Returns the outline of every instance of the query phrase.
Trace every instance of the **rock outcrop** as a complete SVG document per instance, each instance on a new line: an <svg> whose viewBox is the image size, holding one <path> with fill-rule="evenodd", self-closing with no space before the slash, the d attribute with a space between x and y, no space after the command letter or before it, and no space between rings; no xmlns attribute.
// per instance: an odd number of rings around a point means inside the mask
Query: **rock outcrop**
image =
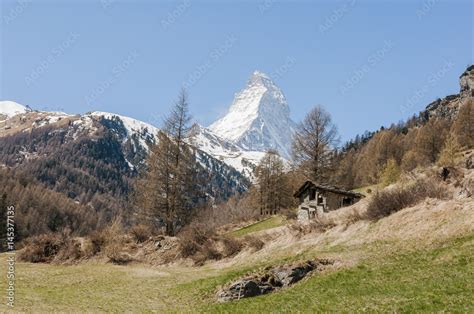
<svg viewBox="0 0 474 314"><path fill-rule="evenodd" d="M460 77L460 82L461 88L460 93L461 97L474 97L474 65L470 65L466 70Z"/></svg>
<svg viewBox="0 0 474 314"><path fill-rule="evenodd" d="M464 101L469 98L474 97L474 65L470 65L460 77L460 93L448 96L442 99L438 99L429 104L426 108L421 114L421 116L428 120L428 119L432 117L453 119L457 114Z"/></svg>
<svg viewBox="0 0 474 314"><path fill-rule="evenodd" d="M333 262L329 260L316 260L314 261L308 261L291 265L280 266L272 268L268 268L261 274L259 274L248 276L237 281L224 288L217 293L217 299L221 302L227 302L237 300L244 298L253 297L269 293L281 288L288 287L303 279L305 277L312 271L321 271L324 266L333 264Z"/></svg>

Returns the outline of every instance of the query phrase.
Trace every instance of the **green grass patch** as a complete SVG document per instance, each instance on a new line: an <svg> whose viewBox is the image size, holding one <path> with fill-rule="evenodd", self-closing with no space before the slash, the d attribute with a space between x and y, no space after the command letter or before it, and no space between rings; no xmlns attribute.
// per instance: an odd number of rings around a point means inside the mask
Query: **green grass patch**
<svg viewBox="0 0 474 314"><path fill-rule="evenodd" d="M230 312L234 313L255 312L334 312L360 311L381 312L470 312L474 312L474 237L470 237L458 239L433 250L423 250L380 256L371 260L367 260L353 268L316 275L290 288L276 293L254 298L244 299L233 303L203 305L198 311L213 312Z"/></svg>
<svg viewBox="0 0 474 314"><path fill-rule="evenodd" d="M16 311L59 312L199 312L255 313L266 312L355 312L361 311L378 312L453 312L474 313L474 235L444 241L428 248L400 250L394 243L380 242L355 246L338 246L336 258L344 263L355 250L365 258L350 268L335 269L310 277L290 288L268 295L222 304L216 303L215 294L219 286L224 285L246 274L270 265L278 265L292 261L331 256L320 250L311 250L275 259L268 259L226 268L170 266L153 268L148 266L134 265L125 266L86 264L71 266L18 263L16 269ZM5 255L0 255L0 272L5 273ZM0 282L0 291L6 291L5 280ZM0 312L8 311L3 302L0 306Z"/></svg>
<svg viewBox="0 0 474 314"><path fill-rule="evenodd" d="M284 225L286 220L281 216L277 215L266 219L231 232L228 234L232 236L239 237L244 236L255 232L270 229Z"/></svg>

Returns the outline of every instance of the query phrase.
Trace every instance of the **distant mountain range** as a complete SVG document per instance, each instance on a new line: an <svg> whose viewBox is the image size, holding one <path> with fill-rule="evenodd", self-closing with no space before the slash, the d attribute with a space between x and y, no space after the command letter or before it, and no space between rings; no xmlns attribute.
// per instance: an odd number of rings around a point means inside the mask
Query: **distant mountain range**
<svg viewBox="0 0 474 314"><path fill-rule="evenodd" d="M133 181L144 167L150 147L155 143L159 129L147 123L118 114L98 111L75 115L62 112L41 111L10 101L0 101L0 171L19 180L15 185L26 184L31 188L46 189L62 194L84 208L93 208L99 215L99 221L108 221L117 213L130 211L130 199L133 189ZM198 174L204 191L211 199L224 200L235 194L246 191L250 186L255 168L268 149L277 149L285 157L289 157L291 137L287 130L294 125L289 118L289 109L282 93L264 73L255 72L244 90L238 93L229 111L228 115L208 128L196 124L192 126L189 142L196 147L199 164ZM228 133L234 128L240 131L237 135ZM3 187L7 191L15 188ZM235 119L236 113L242 119Z"/></svg>
<svg viewBox="0 0 474 314"><path fill-rule="evenodd" d="M290 159L291 143L291 138L295 123L289 118L290 110L282 92L263 72L255 71L250 78L245 88L236 95L227 115L215 122L208 128L195 124L192 128L190 143L196 146L200 151L234 169L248 179L252 180L254 170L259 161L269 149L276 149L285 159ZM131 169L137 169L144 160L150 144L154 143L155 137L159 129L147 123L128 117L113 113L101 112L92 112L82 115L72 115L60 112L48 112L38 111L11 101L2 101L0 105L0 136L10 135L19 132L26 132L46 126L53 127L64 127L64 120L71 121L68 125L70 134L69 141L80 136L91 136L99 129L95 124L102 120L102 126L109 127L123 126L123 130L114 131L124 144L129 142L133 146L132 153L125 154L125 160Z"/></svg>

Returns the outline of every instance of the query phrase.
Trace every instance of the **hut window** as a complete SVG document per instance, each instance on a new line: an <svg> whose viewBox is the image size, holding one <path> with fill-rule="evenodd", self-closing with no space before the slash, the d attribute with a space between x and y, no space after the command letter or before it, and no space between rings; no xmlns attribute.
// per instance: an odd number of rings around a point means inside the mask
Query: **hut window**
<svg viewBox="0 0 474 314"><path fill-rule="evenodd" d="M318 194L317 204L319 205L323 204L323 196L320 194Z"/></svg>
<svg viewBox="0 0 474 314"><path fill-rule="evenodd" d="M352 205L352 203L353 203L351 198L349 197L344 197L342 201L342 206L345 206Z"/></svg>

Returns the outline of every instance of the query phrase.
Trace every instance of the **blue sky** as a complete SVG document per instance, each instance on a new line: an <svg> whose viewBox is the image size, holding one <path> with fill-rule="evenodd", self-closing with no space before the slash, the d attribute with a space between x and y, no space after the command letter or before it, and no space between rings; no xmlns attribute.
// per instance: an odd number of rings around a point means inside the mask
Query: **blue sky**
<svg viewBox="0 0 474 314"><path fill-rule="evenodd" d="M258 69L272 76L285 93L295 121L299 121L312 106L320 103L332 114L344 141L366 130L373 130L405 118L421 110L434 99L459 92L458 78L468 64L473 64L473 1L447 1L433 0L411 1L274 1L127 1L111 0L57 1L1 0L1 64L0 99L11 100L43 110L60 110L76 114L96 110L115 112L159 125L183 84L188 87L193 115L198 122L206 126L225 113L235 93L242 88L253 71Z"/></svg>

